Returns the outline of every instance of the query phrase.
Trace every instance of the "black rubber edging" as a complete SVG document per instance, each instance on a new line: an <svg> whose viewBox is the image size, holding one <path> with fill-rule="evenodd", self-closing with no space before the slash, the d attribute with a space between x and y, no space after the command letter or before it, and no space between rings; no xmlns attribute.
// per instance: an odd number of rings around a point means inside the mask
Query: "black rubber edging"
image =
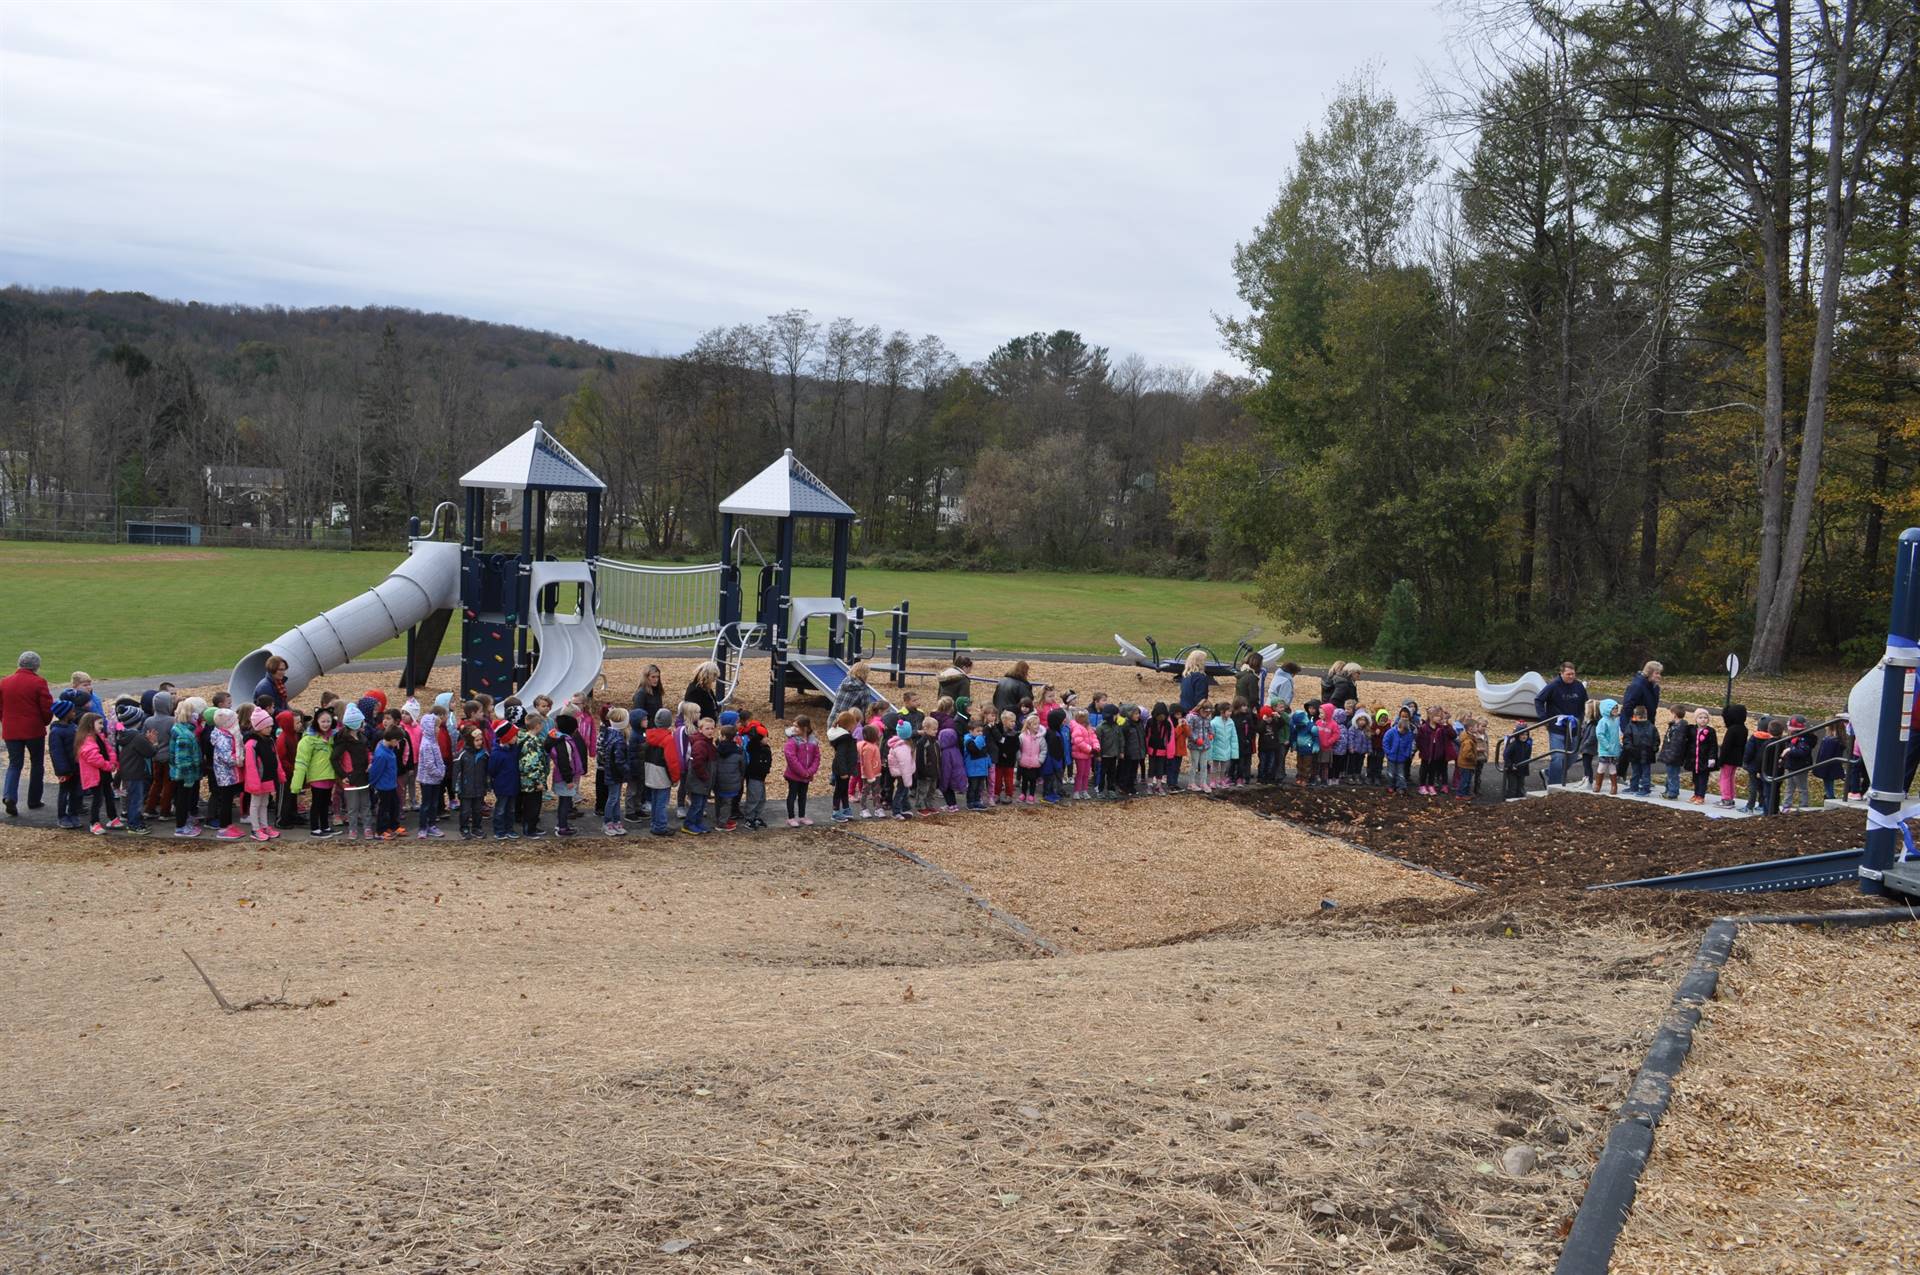
<svg viewBox="0 0 1920 1275"><path fill-rule="evenodd" d="M899 857L923 869L944 883L959 890L967 900L1012 930L1021 938L1048 956L1064 956L1068 953L1057 944L1041 935L1024 921L996 906L971 885L935 863L914 852L841 827L834 831Z"/></svg>
<svg viewBox="0 0 1920 1275"><path fill-rule="evenodd" d="M1685 1061L1705 1002L1715 997L1720 977L1741 925L1832 925L1862 927L1920 920L1920 910L1893 907L1830 912L1718 918L1709 926L1616 1115L1555 1268L1555 1275L1606 1275L1653 1145L1654 1131L1671 1103L1673 1079Z"/></svg>
<svg viewBox="0 0 1920 1275"><path fill-rule="evenodd" d="M1377 850L1309 825L1274 814L1253 810L1224 796L1208 793L1209 797L1242 810L1260 819L1287 824L1309 835L1329 840L1347 849L1383 860L1404 868L1427 874L1478 893L1487 893L1487 887L1464 879L1444 870Z"/></svg>

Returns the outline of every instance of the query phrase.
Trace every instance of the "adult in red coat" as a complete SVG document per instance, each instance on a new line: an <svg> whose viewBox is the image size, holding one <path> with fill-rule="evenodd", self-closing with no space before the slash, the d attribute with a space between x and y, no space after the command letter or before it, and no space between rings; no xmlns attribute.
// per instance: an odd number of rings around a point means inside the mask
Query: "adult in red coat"
<svg viewBox="0 0 1920 1275"><path fill-rule="evenodd" d="M7 759L4 787L4 805L7 816L16 817L22 767L31 763L27 799L30 810L43 806L45 741L52 716L52 696L47 682L39 675L40 656L31 650L20 654L16 671L0 681L0 740L4 741Z"/></svg>

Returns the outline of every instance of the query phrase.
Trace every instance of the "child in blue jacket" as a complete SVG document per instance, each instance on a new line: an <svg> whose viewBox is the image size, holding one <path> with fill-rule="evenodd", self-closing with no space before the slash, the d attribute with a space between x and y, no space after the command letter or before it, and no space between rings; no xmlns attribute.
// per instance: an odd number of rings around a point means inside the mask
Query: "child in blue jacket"
<svg viewBox="0 0 1920 1275"><path fill-rule="evenodd" d="M48 736L48 756L50 768L58 783L56 807L57 826L67 829L76 829L83 826L80 816L81 790L77 749L76 723L83 703L64 692L52 705L53 720Z"/></svg>
<svg viewBox="0 0 1920 1275"><path fill-rule="evenodd" d="M1409 767L1415 750L1415 733L1411 713L1403 706L1393 722L1381 737L1381 750L1387 766L1386 783L1393 791L1404 794L1410 787Z"/></svg>
<svg viewBox="0 0 1920 1275"><path fill-rule="evenodd" d="M1319 701L1310 699L1303 708L1292 713L1289 725L1292 733L1292 744L1296 757L1296 775L1298 783L1311 784L1319 748L1317 733L1313 724L1318 714Z"/></svg>
<svg viewBox="0 0 1920 1275"><path fill-rule="evenodd" d="M487 755L487 779L494 796L493 835L495 839L517 839L518 833L514 831L513 821L519 795L519 770L520 754L516 729L511 723L504 723L495 731L494 742Z"/></svg>
<svg viewBox="0 0 1920 1275"><path fill-rule="evenodd" d="M984 797L987 782L993 772L994 750L987 737L984 723L976 721L971 724L962 746L967 780L967 809L979 811L985 810Z"/></svg>
<svg viewBox="0 0 1920 1275"><path fill-rule="evenodd" d="M383 840L392 840L400 824L399 803L399 761L405 737L403 727L391 726L380 736L371 756L368 775L374 801L374 836Z"/></svg>

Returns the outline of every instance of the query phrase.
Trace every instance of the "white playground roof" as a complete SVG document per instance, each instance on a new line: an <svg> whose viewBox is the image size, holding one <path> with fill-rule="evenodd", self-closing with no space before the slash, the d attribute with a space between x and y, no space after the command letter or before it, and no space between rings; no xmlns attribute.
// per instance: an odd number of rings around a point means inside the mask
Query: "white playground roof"
<svg viewBox="0 0 1920 1275"><path fill-rule="evenodd" d="M718 512L731 515L786 517L794 515L853 519L856 512L793 456L789 450L721 502Z"/></svg>
<svg viewBox="0 0 1920 1275"><path fill-rule="evenodd" d="M530 429L462 476L461 486L519 490L529 488L553 490L602 491L606 485L536 421Z"/></svg>

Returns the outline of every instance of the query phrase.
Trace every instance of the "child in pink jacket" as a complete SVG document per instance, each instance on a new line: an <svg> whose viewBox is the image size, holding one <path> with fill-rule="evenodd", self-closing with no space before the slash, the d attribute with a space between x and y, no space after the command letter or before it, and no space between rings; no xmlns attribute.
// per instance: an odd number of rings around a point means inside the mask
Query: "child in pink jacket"
<svg viewBox="0 0 1920 1275"><path fill-rule="evenodd" d="M1093 759L1100 751L1098 738L1091 725L1089 711L1076 710L1070 720L1070 742L1074 773L1073 799L1084 800L1089 798L1089 786L1094 763Z"/></svg>
<svg viewBox="0 0 1920 1275"><path fill-rule="evenodd" d="M892 809L894 818L904 820L911 805L911 792L916 771L913 740L914 730L911 722L902 717L887 744L887 768L894 781Z"/></svg>
<svg viewBox="0 0 1920 1275"><path fill-rule="evenodd" d="M112 783L119 759L103 719L99 714L88 713L82 716L77 729L76 759L82 796L90 802L90 833L99 836L109 829L123 829L126 825L117 812ZM108 821L103 823L100 816L103 800Z"/></svg>
<svg viewBox="0 0 1920 1275"><path fill-rule="evenodd" d="M797 717L783 748L784 769L787 786L787 823L789 827L811 826L813 821L806 817L806 805L809 785L816 775L820 764L821 749L814 737L813 725L809 717L802 715Z"/></svg>

